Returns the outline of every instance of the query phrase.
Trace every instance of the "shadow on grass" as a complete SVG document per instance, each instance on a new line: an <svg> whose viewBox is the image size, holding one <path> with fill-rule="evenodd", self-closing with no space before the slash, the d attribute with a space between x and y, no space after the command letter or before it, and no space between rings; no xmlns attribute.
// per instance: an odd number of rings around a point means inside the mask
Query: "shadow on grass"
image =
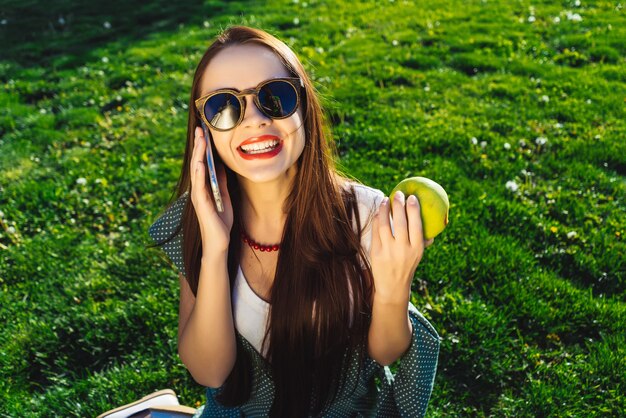
<svg viewBox="0 0 626 418"><path fill-rule="evenodd" d="M136 0L110 0L103 2L97 2L86 0L64 0L52 2L7 0L0 11L0 37L3 45L0 54L0 61L13 61L24 67L43 66L52 65L59 69L80 65L87 59L92 49L100 47L112 41L133 41L144 38L154 32L174 30L181 24L200 24L204 21L226 13L235 2L182 0L175 2L168 0L154 0L147 2Z"/></svg>

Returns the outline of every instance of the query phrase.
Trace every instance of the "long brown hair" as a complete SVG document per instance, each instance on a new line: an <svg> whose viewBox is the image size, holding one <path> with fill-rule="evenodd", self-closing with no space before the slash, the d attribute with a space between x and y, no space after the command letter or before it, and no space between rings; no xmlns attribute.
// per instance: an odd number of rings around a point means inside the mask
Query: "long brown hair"
<svg viewBox="0 0 626 418"><path fill-rule="evenodd" d="M189 163L192 154L195 128L201 123L193 102L200 96L201 79L211 59L220 51L230 46L251 43L259 44L272 50L291 74L303 80L302 111L304 116L305 148L297 163L297 173L283 211L287 214L275 276L270 294L269 326L265 338L270 369L275 385L275 395L270 415L277 417L296 417L320 414L344 386L349 360L354 353L361 365L367 350L366 338L370 322L373 284L371 270L361 244L361 228L354 189L342 187L343 178L333 165L336 152L316 91L303 66L293 51L281 41L264 31L242 26L232 26L223 31L208 48L199 62L194 75L189 106L187 141L181 174L173 201L191 189ZM182 228L185 275L195 296L198 286L202 246L198 220L189 198L183 213L182 221L174 235ZM250 398L252 384L251 363L238 338L236 362L217 399L226 406L240 405ZM231 233L228 261L231 288L236 275L241 253L240 224L235 221ZM241 193L235 173L226 167L235 220L239 219ZM216 152L215 159L223 165Z"/></svg>

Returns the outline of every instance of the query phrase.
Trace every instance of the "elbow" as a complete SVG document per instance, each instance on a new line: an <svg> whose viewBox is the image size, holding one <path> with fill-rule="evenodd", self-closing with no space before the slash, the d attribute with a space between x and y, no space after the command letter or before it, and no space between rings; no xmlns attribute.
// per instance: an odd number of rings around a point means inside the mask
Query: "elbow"
<svg viewBox="0 0 626 418"><path fill-rule="evenodd" d="M222 379L216 377L202 376L197 376L190 372L192 378L200 385L206 387L216 389L222 387L225 382L227 376Z"/></svg>
<svg viewBox="0 0 626 418"><path fill-rule="evenodd" d="M401 359L408 350L409 346L408 343L405 347L404 345L378 346L370 342L368 346L368 353L371 359L372 359L382 366L388 366Z"/></svg>
<svg viewBox="0 0 626 418"><path fill-rule="evenodd" d="M382 366L388 366L394 363L399 357L399 356L395 357L387 355L380 354L378 355L370 353L370 357L375 361Z"/></svg>
<svg viewBox="0 0 626 418"><path fill-rule="evenodd" d="M217 368L220 370L216 370L208 365L201 365L195 364L187 359L186 358L183 351L182 352L179 347L178 354L179 358L191 375L194 380L200 385L211 388L218 388L223 386L231 371L234 365L234 361L230 367L222 368Z"/></svg>

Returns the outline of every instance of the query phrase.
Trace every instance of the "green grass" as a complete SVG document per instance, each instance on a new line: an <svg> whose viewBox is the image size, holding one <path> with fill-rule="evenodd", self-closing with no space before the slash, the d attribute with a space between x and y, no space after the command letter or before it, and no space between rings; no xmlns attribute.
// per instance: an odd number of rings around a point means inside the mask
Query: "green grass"
<svg viewBox="0 0 626 418"><path fill-rule="evenodd" d="M626 243L626 96L624 11L613 1L537 1L285 1L271 0L193 4L108 2L106 7L87 2L56 2L52 5L10 1L0 14L3 47L0 69L0 416L92 416L161 388L175 388L183 405L201 405L205 392L193 380L176 355L178 284L176 274L158 251L144 249L151 242L146 231L172 194L182 162L188 96L193 69L211 38L230 22L268 29L291 45L304 61L322 95L340 152L342 169L369 185L388 191L405 176L424 175L444 185L451 199L450 225L427 251L416 273L413 300L443 337L437 377L428 412L429 417L458 416L614 416L626 410Z"/></svg>

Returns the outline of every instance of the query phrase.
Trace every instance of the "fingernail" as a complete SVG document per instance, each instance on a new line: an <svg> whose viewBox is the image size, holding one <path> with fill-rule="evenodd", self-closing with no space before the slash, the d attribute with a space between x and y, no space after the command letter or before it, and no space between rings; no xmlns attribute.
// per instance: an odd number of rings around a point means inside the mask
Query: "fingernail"
<svg viewBox="0 0 626 418"><path fill-rule="evenodd" d="M417 200L416 196L412 195L410 195L407 200L408 204L415 205L417 204Z"/></svg>
<svg viewBox="0 0 626 418"><path fill-rule="evenodd" d="M394 199L400 202L404 202L405 198L403 192L399 191L397 191L394 196Z"/></svg>
<svg viewBox="0 0 626 418"><path fill-rule="evenodd" d="M381 205L387 205L389 201L389 198L385 196L381 203Z"/></svg>

